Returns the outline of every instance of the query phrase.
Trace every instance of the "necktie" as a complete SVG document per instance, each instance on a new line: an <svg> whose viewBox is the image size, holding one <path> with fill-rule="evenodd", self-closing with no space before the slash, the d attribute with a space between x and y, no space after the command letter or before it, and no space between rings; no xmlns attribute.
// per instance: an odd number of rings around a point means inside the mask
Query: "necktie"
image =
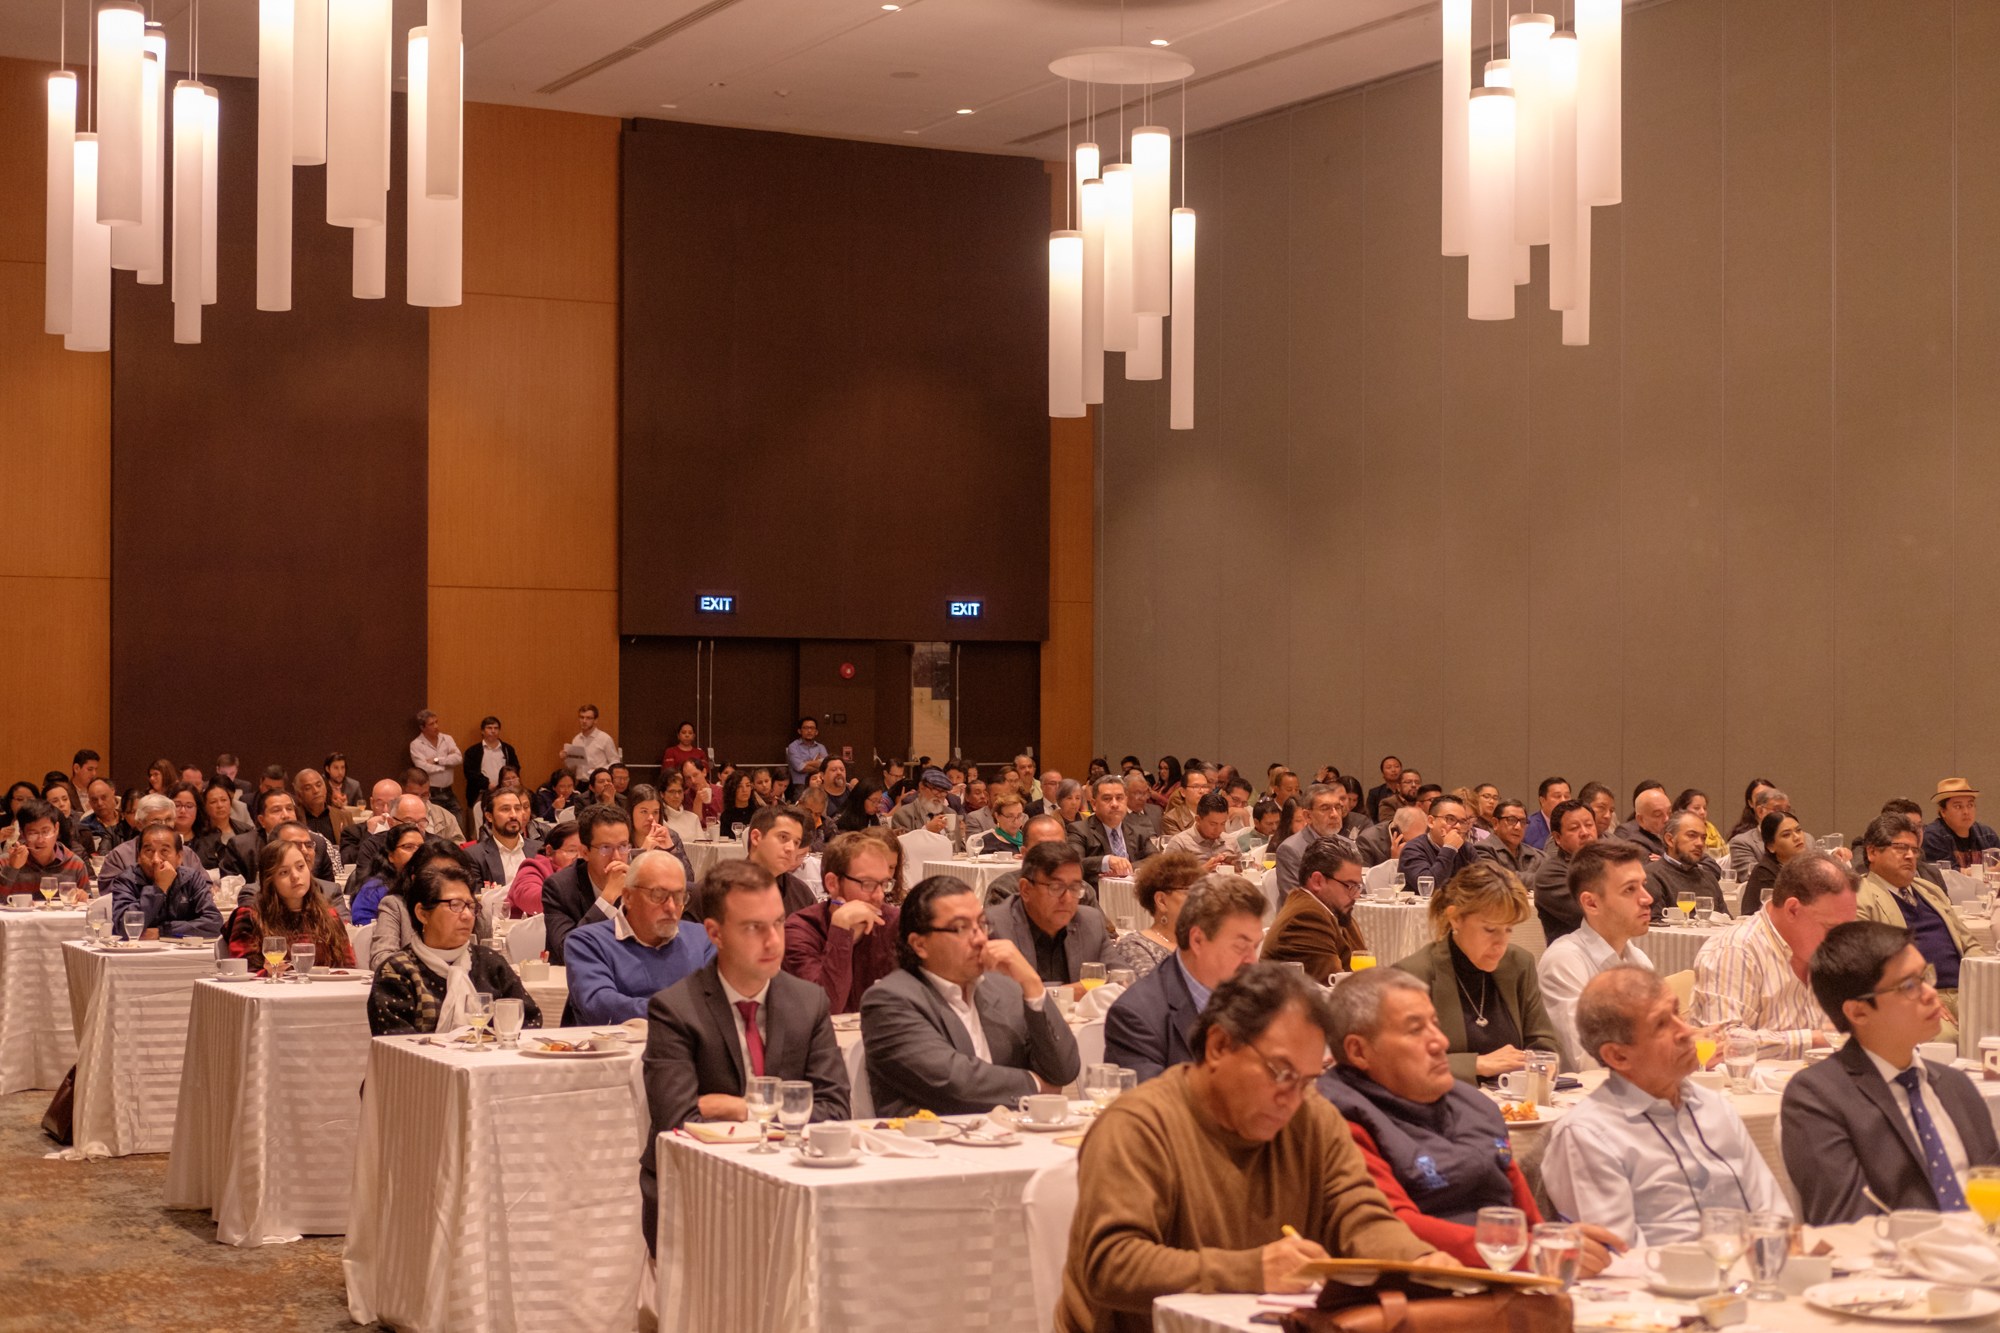
<svg viewBox="0 0 2000 1333"><path fill-rule="evenodd" d="M1920 1068L1914 1063L1894 1079L1907 1093L1913 1123L1939 1209L1944 1210L1961 1209L1966 1206L1964 1196L1940 1136L1920 1093L1922 1077Z"/></svg>
<svg viewBox="0 0 2000 1333"><path fill-rule="evenodd" d="M745 1027L745 1040L748 1051L752 1076L765 1076L765 1054L763 1041L756 1022L757 1000L738 1001L736 1006L743 1016Z"/></svg>
<svg viewBox="0 0 2000 1333"><path fill-rule="evenodd" d="M1107 829L1107 848L1114 856L1127 857L1127 845L1121 827Z"/></svg>

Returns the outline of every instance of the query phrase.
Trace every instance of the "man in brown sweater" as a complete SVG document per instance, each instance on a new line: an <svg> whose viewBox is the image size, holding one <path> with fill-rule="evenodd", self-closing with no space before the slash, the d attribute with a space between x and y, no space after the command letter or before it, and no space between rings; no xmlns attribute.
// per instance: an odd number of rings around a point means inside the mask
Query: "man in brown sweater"
<svg viewBox="0 0 2000 1333"><path fill-rule="evenodd" d="M1339 1113L1311 1089L1325 1067L1331 1021L1318 986L1276 964L1260 962L1218 986L1192 1034L1198 1061L1175 1067L1120 1098L1101 1115L1080 1149L1078 1193L1056 1323L1059 1333L1151 1333L1153 1300L1182 1292L1297 1292L1310 1284L1294 1276L1303 1263L1332 1255L1452 1263L1397 1220L1374 1185Z"/></svg>
<svg viewBox="0 0 2000 1333"><path fill-rule="evenodd" d="M1261 956L1264 961L1301 962L1309 979L1323 983L1332 973L1350 971L1351 953L1369 948L1351 913L1361 889L1364 871L1356 851L1342 838L1327 837L1308 845L1299 863L1299 885L1289 891L1263 941Z"/></svg>

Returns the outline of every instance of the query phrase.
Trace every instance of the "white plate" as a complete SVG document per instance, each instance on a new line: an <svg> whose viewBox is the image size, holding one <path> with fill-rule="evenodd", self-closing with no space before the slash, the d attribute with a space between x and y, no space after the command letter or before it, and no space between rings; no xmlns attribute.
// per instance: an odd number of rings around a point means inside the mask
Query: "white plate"
<svg viewBox="0 0 2000 1333"><path fill-rule="evenodd" d="M1851 1317L1902 1323L1954 1322L1988 1318L2000 1310L2000 1293L1979 1289L1969 1289L1970 1304L1963 1312L1949 1316L1933 1314L1924 1294L1935 1284L1929 1282L1856 1278L1817 1284L1803 1292L1804 1301L1818 1309ZM1910 1303L1904 1308L1864 1312L1853 1309L1855 1304L1877 1299L1907 1299Z"/></svg>
<svg viewBox="0 0 2000 1333"><path fill-rule="evenodd" d="M21 907L16 907L9 905L0 905L0 911L15 913L27 913L36 911L40 909L32 905Z"/></svg>
<svg viewBox="0 0 2000 1333"><path fill-rule="evenodd" d="M952 1140L956 1145L983 1148L1000 1148L1018 1145L1022 1141L1017 1135L1008 1135L1004 1137L989 1137L966 1134Z"/></svg>
<svg viewBox="0 0 2000 1333"><path fill-rule="evenodd" d="M858 1165L864 1155L856 1149L844 1157L810 1156L802 1152L794 1152L795 1163L808 1168L832 1169Z"/></svg>
<svg viewBox="0 0 2000 1333"><path fill-rule="evenodd" d="M221 974L217 973L208 979L225 983L241 983L262 979L252 974Z"/></svg>
<svg viewBox="0 0 2000 1333"><path fill-rule="evenodd" d="M1061 1122L1053 1124L1044 1124L1030 1121L1025 1118L1017 1119L1016 1124L1017 1129L1038 1133L1056 1133L1083 1127L1089 1123L1086 1118L1072 1115Z"/></svg>
<svg viewBox="0 0 2000 1333"><path fill-rule="evenodd" d="M606 1058L626 1054L626 1051L603 1051L599 1050L579 1051L560 1051L523 1045L518 1052L523 1055L537 1058L574 1059Z"/></svg>
<svg viewBox="0 0 2000 1333"><path fill-rule="evenodd" d="M1657 1277L1651 1277L1646 1280L1646 1288L1654 1294L1682 1300L1694 1300L1715 1294L1718 1289L1715 1283L1685 1287L1671 1284Z"/></svg>

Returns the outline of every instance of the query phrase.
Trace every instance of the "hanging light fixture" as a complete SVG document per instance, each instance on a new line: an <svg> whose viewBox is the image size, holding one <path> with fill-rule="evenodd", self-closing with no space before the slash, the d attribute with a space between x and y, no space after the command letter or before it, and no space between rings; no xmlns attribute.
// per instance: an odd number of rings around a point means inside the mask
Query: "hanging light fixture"
<svg viewBox="0 0 2000 1333"><path fill-rule="evenodd" d="M1135 345L1125 358L1125 378L1130 381L1148 381L1161 379L1163 374L1164 340L1163 316L1149 314L1135 314Z"/></svg>
<svg viewBox="0 0 2000 1333"><path fill-rule="evenodd" d="M80 132L74 136L72 178L73 188L71 282L71 309L63 344L71 351L108 352L110 345L111 228L98 220L101 175L100 140L95 132Z"/></svg>
<svg viewBox="0 0 2000 1333"><path fill-rule="evenodd" d="M1503 58L1486 61L1483 74L1484 86L1489 87L1514 89L1514 78L1511 62ZM1516 242L1511 261L1512 280L1515 285L1526 285L1531 279L1531 248L1528 244ZM1518 105L1515 106L1515 132L1518 142ZM1518 165L1516 169L1518 189Z"/></svg>
<svg viewBox="0 0 2000 1333"><path fill-rule="evenodd" d="M1133 304L1132 227L1132 167L1125 162L1106 165L1102 179L1105 187L1103 345L1107 351L1131 353L1137 345L1137 330Z"/></svg>
<svg viewBox="0 0 2000 1333"><path fill-rule="evenodd" d="M356 228L386 225L390 88L391 0L341 0L330 8L327 79L327 221L332 225Z"/></svg>
<svg viewBox="0 0 2000 1333"><path fill-rule="evenodd" d="M144 267L147 251L148 224L150 220L148 206L150 178L157 172L150 155L156 144L157 127L150 124L154 117L153 92L160 79L158 60L142 36L141 67L140 127L141 150L138 161L141 186L140 220L136 224L114 226L111 240L111 260L113 269L136 272ZM100 137L100 170L102 161L102 142Z"/></svg>
<svg viewBox="0 0 2000 1333"><path fill-rule="evenodd" d="M291 309L293 218L294 97L293 73L296 0L260 0L258 64L256 309L280 312Z"/></svg>
<svg viewBox="0 0 2000 1333"><path fill-rule="evenodd" d="M1579 202L1576 206L1576 281L1572 305L1562 312L1562 344L1572 346L1588 345L1590 339L1591 219L1590 205Z"/></svg>
<svg viewBox="0 0 2000 1333"><path fill-rule="evenodd" d="M1169 396L1169 429L1192 429L1194 424L1195 252L1196 216L1195 211L1184 206L1172 210L1172 324L1171 373Z"/></svg>
<svg viewBox="0 0 2000 1333"><path fill-rule="evenodd" d="M1516 242L1528 246L1548 244L1550 225L1550 118L1547 46L1554 29L1554 19L1548 14L1527 13L1510 17L1508 24L1508 56L1516 97Z"/></svg>
<svg viewBox="0 0 2000 1333"><path fill-rule="evenodd" d="M1101 404L1104 399L1104 295L1106 194L1103 180L1094 176L1081 182L1078 189L1080 230L1082 239L1082 397L1085 404Z"/></svg>
<svg viewBox="0 0 2000 1333"><path fill-rule="evenodd" d="M293 46L293 166L323 165L326 159L326 122L328 17L326 0L295 0Z"/></svg>
<svg viewBox="0 0 2000 1333"><path fill-rule="evenodd" d="M1578 274L1577 257L1576 102L1579 44L1573 32L1556 32L1547 44L1548 99L1550 111L1550 167L1547 206L1550 220L1549 263L1549 306L1555 310L1568 310L1574 303Z"/></svg>
<svg viewBox="0 0 2000 1333"><path fill-rule="evenodd" d="M386 260L387 254L387 225L359 226L352 229L352 279L351 294L355 299L374 300L385 299L387 294Z"/></svg>
<svg viewBox="0 0 2000 1333"><path fill-rule="evenodd" d="M1622 0L1575 0L1575 30L1581 46L1578 103L1578 160L1579 188L1586 203L1596 206L1617 205L1622 196Z"/></svg>
<svg viewBox="0 0 2000 1333"><path fill-rule="evenodd" d="M74 171L77 100L77 77L66 69L48 75L47 86L45 237L45 299L44 330L50 334L64 334L69 330L72 299L71 282L74 242L72 217L75 199Z"/></svg>
<svg viewBox="0 0 2000 1333"><path fill-rule="evenodd" d="M1467 104L1471 82L1471 0L1443 0L1441 18L1443 49L1442 74L1441 247L1444 256L1466 255L1468 170L1467 157Z"/></svg>
<svg viewBox="0 0 2000 1333"><path fill-rule="evenodd" d="M201 116L203 205L202 210L202 301L205 305L217 303L217 254L219 175L219 95L217 89L204 83L199 111Z"/></svg>
<svg viewBox="0 0 2000 1333"><path fill-rule="evenodd" d="M1131 158L1133 169L1133 301L1135 313L1166 317L1171 308L1171 134L1161 126L1141 126L1131 136Z"/></svg>
<svg viewBox="0 0 2000 1333"><path fill-rule="evenodd" d="M1515 121L1515 94L1511 89L1489 86L1473 91L1468 98L1468 317L1477 320L1513 319L1515 308L1513 272L1514 255Z"/></svg>
<svg viewBox="0 0 2000 1333"><path fill-rule="evenodd" d="M427 45L429 66L426 87L426 123L428 128L426 194L433 199L456 200L461 193L461 165L460 154L462 111L461 0L428 0L425 29L432 39Z"/></svg>
<svg viewBox="0 0 2000 1333"><path fill-rule="evenodd" d="M142 71L145 105L142 123L145 159L142 170L143 241L135 280L142 285L159 285L164 281L165 185L167 171L166 89L167 39L160 25L148 22L144 43L146 56ZM114 248L118 235L114 230Z"/></svg>
<svg viewBox="0 0 2000 1333"><path fill-rule="evenodd" d="M107 0L97 9L97 64L95 74L96 104L92 123L97 139L96 159L99 178L96 189L97 220L111 226L139 226L143 220L143 66L145 15L135 0Z"/></svg>
<svg viewBox="0 0 2000 1333"><path fill-rule="evenodd" d="M1101 177L1101 159L1099 147L1095 142L1083 142L1076 145L1073 156L1074 164L1073 184L1080 191L1085 182Z"/></svg>
<svg viewBox="0 0 2000 1333"><path fill-rule="evenodd" d="M203 281L204 133L203 91L200 82L190 79L176 82L172 104L173 166L172 298L175 318L174 342L188 344L201 342Z"/></svg>
<svg viewBox="0 0 2000 1333"><path fill-rule="evenodd" d="M1084 416L1082 336L1083 310L1083 237L1078 230L1052 231L1049 242L1049 416L1071 418Z"/></svg>
<svg viewBox="0 0 2000 1333"><path fill-rule="evenodd" d="M431 102L428 95L430 33L419 26L410 30L407 61L406 236L406 299L409 305L431 307L454 306L462 303L462 198L441 199L427 194L428 155L436 137L430 134L428 119ZM455 137L450 150L462 154L462 137Z"/></svg>

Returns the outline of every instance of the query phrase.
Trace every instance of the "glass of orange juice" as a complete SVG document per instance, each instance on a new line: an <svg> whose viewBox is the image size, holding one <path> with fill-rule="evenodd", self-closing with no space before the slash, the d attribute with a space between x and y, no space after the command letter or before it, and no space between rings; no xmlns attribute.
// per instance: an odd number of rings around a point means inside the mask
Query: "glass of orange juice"
<svg viewBox="0 0 2000 1333"><path fill-rule="evenodd" d="M1377 960L1371 952L1357 951L1350 955L1350 971L1357 972L1377 967Z"/></svg>
<svg viewBox="0 0 2000 1333"><path fill-rule="evenodd" d="M1717 1042L1712 1035L1697 1035L1695 1044L1700 1069L1707 1069L1714 1059L1717 1049Z"/></svg>
<svg viewBox="0 0 2000 1333"><path fill-rule="evenodd" d="M1105 984L1107 979L1105 963L1097 962L1082 963L1079 984L1084 991L1092 990Z"/></svg>
<svg viewBox="0 0 2000 1333"><path fill-rule="evenodd" d="M1965 1194L1968 1205L1991 1231L2000 1219L2000 1166L1978 1166L1971 1169L1965 1188Z"/></svg>

